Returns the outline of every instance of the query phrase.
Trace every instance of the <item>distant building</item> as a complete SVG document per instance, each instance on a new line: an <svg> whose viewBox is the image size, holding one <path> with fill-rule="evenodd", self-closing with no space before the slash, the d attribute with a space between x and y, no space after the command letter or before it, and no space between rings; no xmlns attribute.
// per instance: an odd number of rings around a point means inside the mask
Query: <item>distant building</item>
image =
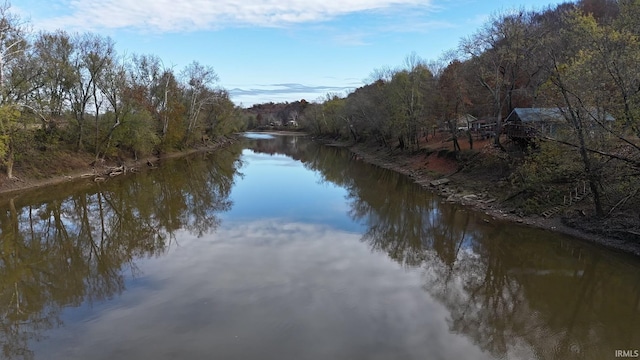
<svg viewBox="0 0 640 360"><path fill-rule="evenodd" d="M463 114L465 115L460 115L456 120L455 118L454 124L456 124L456 128L458 128L458 130L467 130L471 129L472 124L478 120L475 116L468 114Z"/></svg>
<svg viewBox="0 0 640 360"><path fill-rule="evenodd" d="M556 135L562 129L566 129L568 125L564 110L560 108L515 108L505 120L505 132L513 131L523 132L526 127L526 131L529 135L534 132L546 135ZM594 118L603 123L611 123L616 119L608 113L600 112L595 108L589 110L587 119Z"/></svg>

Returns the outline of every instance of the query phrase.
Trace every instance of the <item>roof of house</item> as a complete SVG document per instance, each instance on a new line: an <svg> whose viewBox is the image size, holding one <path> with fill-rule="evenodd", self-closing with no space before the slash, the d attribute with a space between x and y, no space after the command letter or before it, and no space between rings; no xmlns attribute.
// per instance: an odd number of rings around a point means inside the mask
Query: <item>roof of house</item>
<svg viewBox="0 0 640 360"><path fill-rule="evenodd" d="M465 124L477 121L477 118L469 114L463 114L449 120L454 123L461 124Z"/></svg>
<svg viewBox="0 0 640 360"><path fill-rule="evenodd" d="M559 108L515 108L512 112L507 118L507 121L514 121L519 119L523 122L534 122L541 121L545 122L554 121L559 121L564 120L562 113Z"/></svg>
<svg viewBox="0 0 640 360"><path fill-rule="evenodd" d="M515 108L506 120L509 121L514 121L519 119L523 122L535 122L539 121L546 122L553 122L562 121L565 119L562 111L560 108ZM614 121L615 119L610 113L604 113L604 120L609 121ZM602 116L598 116L598 110L594 108L589 110L593 115L602 118ZM518 118L515 118L516 114Z"/></svg>
<svg viewBox="0 0 640 360"><path fill-rule="evenodd" d="M459 115L458 119L468 121L473 121L477 120L477 118L470 114Z"/></svg>

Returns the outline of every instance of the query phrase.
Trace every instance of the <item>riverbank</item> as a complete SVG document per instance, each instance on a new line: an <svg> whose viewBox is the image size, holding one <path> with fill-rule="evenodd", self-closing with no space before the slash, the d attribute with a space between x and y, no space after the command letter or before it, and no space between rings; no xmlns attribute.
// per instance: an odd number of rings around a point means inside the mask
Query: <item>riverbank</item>
<svg viewBox="0 0 640 360"><path fill-rule="evenodd" d="M560 213L547 217L539 215L525 215L522 211L507 204L505 200L507 184L496 169L488 169L485 174L472 173L461 171L459 162L435 152L420 152L411 154L380 147L367 146L360 144L354 145L347 143L331 143L327 145L346 147L351 150L356 158L371 164L404 174L422 187L438 194L449 202L461 204L482 212L490 217L485 221L507 221L569 235L599 246L634 255L640 257L640 235L637 240L627 237L614 236L618 231L607 226L608 220L603 220L603 224L593 226L593 221L588 219L582 220L577 216L568 216L567 213L571 211L577 214L585 213L582 209L586 204L579 205Z"/></svg>
<svg viewBox="0 0 640 360"><path fill-rule="evenodd" d="M46 175L34 177L28 167L22 168L18 166L14 171L14 179L8 179L5 174L0 174L0 198L4 198L30 191L70 182L86 179L96 182L108 181L112 177L138 172L154 167L164 159L177 158L200 152L211 151L223 148L237 141L238 136L228 136L186 150L151 156L138 159L132 159L108 160L96 162L92 154L80 153L61 153L59 157L53 159L46 166L51 168L40 171Z"/></svg>

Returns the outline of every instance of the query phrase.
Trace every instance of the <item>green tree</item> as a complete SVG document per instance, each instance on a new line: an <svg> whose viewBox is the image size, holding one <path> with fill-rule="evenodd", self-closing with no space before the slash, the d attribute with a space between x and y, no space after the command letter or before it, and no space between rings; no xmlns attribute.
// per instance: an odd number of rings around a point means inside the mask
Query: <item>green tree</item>
<svg viewBox="0 0 640 360"><path fill-rule="evenodd" d="M617 131L610 120L610 113L616 114L622 119L623 129L634 129L637 125L636 109L638 98L638 91L628 77L637 78L637 71L634 65L638 58L638 38L629 32L615 30L607 25L598 24L594 18L575 10L565 14L566 26L558 36L551 37L549 56L550 76L549 97L555 99L574 135L564 143L578 150L584 169L584 175L589 182L596 214L600 216L604 215L603 193L607 191L603 181L611 160L624 162L636 173L640 168L640 162L636 159L640 152L640 147L623 132ZM621 147L626 147L627 151L621 151Z"/></svg>
<svg viewBox="0 0 640 360"><path fill-rule="evenodd" d="M318 135L323 134L322 122L322 104L318 102L311 102L305 109L303 113L302 119L302 125L306 130ZM257 120L259 125L263 125L263 116L259 113Z"/></svg>
<svg viewBox="0 0 640 360"><path fill-rule="evenodd" d="M102 138L96 148L96 159L104 155L109 152L112 145L111 141L114 133L124 122L129 120L129 117L132 113L135 103L127 96L128 92L128 78L124 62L118 63L114 61L109 63L106 68L104 75L98 81L97 86L106 100L109 116L104 118L109 119L108 127L105 132L106 133Z"/></svg>
<svg viewBox="0 0 640 360"><path fill-rule="evenodd" d="M22 127L19 123L20 113L14 105L0 105L0 164L4 165L6 175L9 179L13 179L13 168L15 160L17 146L20 141L20 137L24 135Z"/></svg>
<svg viewBox="0 0 640 360"><path fill-rule="evenodd" d="M391 128L393 138L397 139L400 149L409 148L415 150L419 147L419 131L427 125L429 106L435 93L435 83L433 76L423 60L414 53L408 56L405 60L406 69L395 72L386 88L389 98Z"/></svg>
<svg viewBox="0 0 640 360"><path fill-rule="evenodd" d="M20 123L21 115L18 104L25 101L21 96L23 88L18 84L12 81L12 74L20 74L19 67L24 61L29 45L26 36L26 29L20 18L9 12L10 5L7 1L0 5L0 160L4 166L8 178L13 178L13 167L17 149L26 136L26 123Z"/></svg>
<svg viewBox="0 0 640 360"><path fill-rule="evenodd" d="M131 94L137 103L151 114L155 120L160 136L163 140L167 137L169 128L169 105L172 99L179 96L177 82L171 68L165 67L162 61L158 56L152 55L133 55L130 64L131 88L132 86Z"/></svg>
<svg viewBox="0 0 640 360"><path fill-rule="evenodd" d="M321 117L321 122L324 133L336 137L341 137L345 138L349 136L347 130L346 131L347 123L344 112L345 100L336 94L327 94L326 99L322 106Z"/></svg>
<svg viewBox="0 0 640 360"><path fill-rule="evenodd" d="M203 109L203 119L204 133L208 139L212 139L235 132L240 131L244 126L238 110L235 105L230 99L227 91L222 90L215 92L212 96L213 100L206 104Z"/></svg>
<svg viewBox="0 0 640 360"><path fill-rule="evenodd" d="M70 35L63 31L58 31L51 33L41 32L36 39L34 43L34 56L40 70L38 81L42 84L41 91L33 91L35 107L39 109L41 113L49 115L47 117L61 119L67 110L67 106L77 74L73 65L73 56L76 49L76 45Z"/></svg>
<svg viewBox="0 0 640 360"><path fill-rule="evenodd" d="M127 150L131 152L136 160L140 157L152 154L156 146L160 144L160 138L155 130L153 117L145 110L141 109L132 112L127 121L118 129L113 133L113 142L120 150Z"/></svg>

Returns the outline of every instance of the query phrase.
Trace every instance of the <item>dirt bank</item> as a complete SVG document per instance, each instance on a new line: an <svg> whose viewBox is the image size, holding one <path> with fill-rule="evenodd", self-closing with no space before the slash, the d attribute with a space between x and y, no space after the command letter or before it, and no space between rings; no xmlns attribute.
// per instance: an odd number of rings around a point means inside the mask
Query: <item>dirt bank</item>
<svg viewBox="0 0 640 360"><path fill-rule="evenodd" d="M518 209L512 208L502 200L505 194L502 190L499 176L484 174L470 174L459 170L459 164L454 160L441 156L436 152L421 152L409 154L384 148L333 142L331 145L348 147L358 158L366 162L404 174L421 186L440 195L449 202L462 204L483 212L496 220L507 221L566 234L600 246L635 255L640 257L640 232L637 239L632 238L635 232L625 231L624 236L618 236L617 230L607 231L607 224L594 224L593 220L557 215L548 217L535 215L525 215Z"/></svg>
<svg viewBox="0 0 640 360"><path fill-rule="evenodd" d="M20 193L32 190L88 178L96 182L106 181L111 177L132 173L156 166L158 162L164 159L182 157L194 153L219 149L237 141L237 137L227 137L183 151L170 153L138 159L122 159L118 161L110 160L95 162L91 154L62 153L47 166L52 168L42 172L46 175L35 177L26 165L24 169L19 167L14 170L14 179L8 179L5 174L0 175L0 198L5 198Z"/></svg>

